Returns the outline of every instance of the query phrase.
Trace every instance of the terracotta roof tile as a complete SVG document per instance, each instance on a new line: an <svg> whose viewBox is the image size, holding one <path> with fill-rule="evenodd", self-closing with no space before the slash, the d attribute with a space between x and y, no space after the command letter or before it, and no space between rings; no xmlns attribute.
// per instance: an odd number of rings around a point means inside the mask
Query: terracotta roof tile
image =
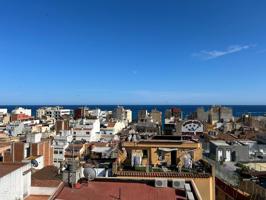
<svg viewBox="0 0 266 200"><path fill-rule="evenodd" d="M56 199L73 200L71 199L86 200L109 200L118 199L129 200L162 200L160 199L168 200L177 199L176 193L174 188L158 188L142 183L136 183L114 182L102 182L92 181L94 182L89 182L87 186L83 186L79 189L70 188L66 186L57 197Z"/></svg>
<svg viewBox="0 0 266 200"><path fill-rule="evenodd" d="M32 186L47 187L57 187L62 181L61 182L61 178L58 174L58 170L57 167L53 166L47 166L42 169L32 174Z"/></svg>

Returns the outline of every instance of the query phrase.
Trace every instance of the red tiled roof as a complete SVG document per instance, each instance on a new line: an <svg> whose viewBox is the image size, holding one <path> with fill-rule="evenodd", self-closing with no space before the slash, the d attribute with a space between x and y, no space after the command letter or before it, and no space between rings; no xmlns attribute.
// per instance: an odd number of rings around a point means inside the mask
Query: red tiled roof
<svg viewBox="0 0 266 200"><path fill-rule="evenodd" d="M75 199L82 200L107 200L120 199L126 200L165 200L171 200L176 199L176 194L174 188L158 188L147 185L143 183L136 183L114 182L100 182L94 181L88 183L88 186L83 186L79 189L70 188L66 186L56 198L57 199L71 200Z"/></svg>
<svg viewBox="0 0 266 200"><path fill-rule="evenodd" d="M62 181L58 180L43 180L33 179L31 183L31 186L36 187L58 187Z"/></svg>
<svg viewBox="0 0 266 200"><path fill-rule="evenodd" d="M62 182L59 175L58 176L58 171L57 167L53 166L47 166L32 174L32 186L45 187L56 187Z"/></svg>

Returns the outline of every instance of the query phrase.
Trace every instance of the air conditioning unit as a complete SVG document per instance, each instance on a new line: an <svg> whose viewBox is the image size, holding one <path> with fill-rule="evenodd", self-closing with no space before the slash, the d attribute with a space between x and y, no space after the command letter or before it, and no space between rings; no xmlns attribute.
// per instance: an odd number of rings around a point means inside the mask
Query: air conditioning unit
<svg viewBox="0 0 266 200"><path fill-rule="evenodd" d="M155 179L155 187L167 187L168 185L167 179Z"/></svg>
<svg viewBox="0 0 266 200"><path fill-rule="evenodd" d="M190 200L195 200L194 196L192 192L188 191L189 192L186 192L187 199Z"/></svg>
<svg viewBox="0 0 266 200"><path fill-rule="evenodd" d="M173 179L172 182L172 187L176 189L180 189L184 190L185 182L185 180L183 179Z"/></svg>
<svg viewBox="0 0 266 200"><path fill-rule="evenodd" d="M191 192L191 189L190 184L186 183L185 185L185 189L187 192Z"/></svg>

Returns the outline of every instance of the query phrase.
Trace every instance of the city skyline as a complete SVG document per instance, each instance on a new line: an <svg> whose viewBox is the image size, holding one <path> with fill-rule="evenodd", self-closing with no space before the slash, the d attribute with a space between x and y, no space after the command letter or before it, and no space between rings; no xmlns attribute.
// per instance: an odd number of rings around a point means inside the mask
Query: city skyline
<svg viewBox="0 0 266 200"><path fill-rule="evenodd" d="M266 101L264 90L266 83L264 76L266 72L265 64L266 44L264 20L266 16L264 10L266 2L236 1L207 1L203 2L189 1L77 1L73 2L59 1L43 1L11 2L0 2L1 19L0 24L0 64L2 84L0 86L0 105L7 105L79 105L93 104L100 105L160 104L175 105L210 105L214 104L231 105L264 105Z"/></svg>

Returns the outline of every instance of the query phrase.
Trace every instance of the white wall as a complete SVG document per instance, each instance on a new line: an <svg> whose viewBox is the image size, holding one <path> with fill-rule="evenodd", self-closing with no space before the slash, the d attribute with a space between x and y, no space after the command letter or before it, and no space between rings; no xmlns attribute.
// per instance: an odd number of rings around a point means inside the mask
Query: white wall
<svg viewBox="0 0 266 200"><path fill-rule="evenodd" d="M42 169L44 166L44 157L42 156L39 156L33 160L36 160L38 162L38 166L36 167L35 167L31 164L31 160L27 159L21 161L25 163L30 163L32 168L37 169Z"/></svg>
<svg viewBox="0 0 266 200"><path fill-rule="evenodd" d="M65 159L64 154L65 150L69 145L70 141L71 143L73 139L72 132L68 130L63 130L65 131L61 131L60 134L56 135L54 138L53 144L54 150L54 164L56 167L60 167L60 162L64 161ZM61 152L63 153L60 153Z"/></svg>
<svg viewBox="0 0 266 200"><path fill-rule="evenodd" d="M185 133L186 132L192 132L190 133L198 132L202 132L204 131L204 127L202 123L200 121L196 120L188 120L186 121L182 124L182 126L181 131Z"/></svg>
<svg viewBox="0 0 266 200"><path fill-rule="evenodd" d="M98 137L97 135L100 131L100 120L98 119L95 119L91 120L85 120L81 121L81 124L76 124L72 132L73 136L73 139L76 135L76 140L78 140L85 139L85 140L90 142L93 141L98 141ZM76 129L82 129L80 130L74 130ZM90 129L91 130L86 130L86 129ZM76 134L73 133L76 132ZM89 134L86 133L90 132L89 133Z"/></svg>
<svg viewBox="0 0 266 200"><path fill-rule="evenodd" d="M27 134L26 139L27 143L37 143L41 141L42 133L30 133L32 134Z"/></svg>
<svg viewBox="0 0 266 200"><path fill-rule="evenodd" d="M0 108L0 114L7 114L7 111L9 111L5 108Z"/></svg>
<svg viewBox="0 0 266 200"><path fill-rule="evenodd" d="M64 157L65 150L69 145L68 143L64 145L60 145L60 146L58 145L54 146L54 158L53 156L54 161L54 165L59 168L60 167L60 163L65 160L65 155Z"/></svg>
<svg viewBox="0 0 266 200"><path fill-rule="evenodd" d="M31 176L31 172L26 173L28 174L23 175L23 171L24 172L31 168L29 167L32 165L28 164L24 166L0 178L0 199L6 200L23 199L23 194L30 194Z"/></svg>
<svg viewBox="0 0 266 200"><path fill-rule="evenodd" d="M87 130L89 129L85 128L81 130L73 129L73 139L75 138L76 141L81 141L83 139L87 141L90 141L91 135L92 130Z"/></svg>
<svg viewBox="0 0 266 200"><path fill-rule="evenodd" d="M24 114L30 116L31 116L31 109L25 109L21 107L20 107L18 108L17 108L13 110L12 109L12 114Z"/></svg>
<svg viewBox="0 0 266 200"><path fill-rule="evenodd" d="M36 117L38 118L42 118L43 115L44 117L45 113L45 109L41 108L40 108L36 110Z"/></svg>
<svg viewBox="0 0 266 200"><path fill-rule="evenodd" d="M131 123L132 121L132 111L129 109L126 110L128 123Z"/></svg>
<svg viewBox="0 0 266 200"><path fill-rule="evenodd" d="M23 134L22 133L24 129L24 125L23 123L20 123L16 124L9 124L6 126L6 130L10 133L11 133L11 135L15 136L19 134Z"/></svg>

